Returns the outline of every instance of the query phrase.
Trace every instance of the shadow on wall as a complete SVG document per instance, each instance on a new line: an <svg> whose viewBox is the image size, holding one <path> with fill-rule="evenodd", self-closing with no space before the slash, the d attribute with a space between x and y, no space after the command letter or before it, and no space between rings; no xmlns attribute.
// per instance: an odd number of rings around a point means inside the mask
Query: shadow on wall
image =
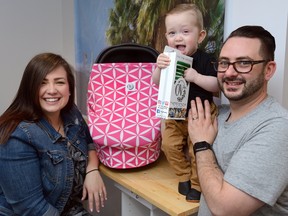
<svg viewBox="0 0 288 216"><path fill-rule="evenodd" d="M80 110L81 111L83 115L87 115L87 91L88 87L87 85L89 81L90 71L88 72L81 72L77 71L75 72L76 76L76 86L78 87L76 91L77 99L77 105Z"/></svg>

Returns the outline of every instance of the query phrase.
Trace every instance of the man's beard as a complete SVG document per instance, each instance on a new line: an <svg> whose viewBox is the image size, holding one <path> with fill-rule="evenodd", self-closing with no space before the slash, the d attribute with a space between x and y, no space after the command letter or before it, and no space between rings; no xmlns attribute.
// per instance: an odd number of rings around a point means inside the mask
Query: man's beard
<svg viewBox="0 0 288 216"><path fill-rule="evenodd" d="M260 90L264 85L265 80L264 77L264 71L261 72L259 76L255 79L247 82L245 79L239 78L224 78L220 81L218 78L218 83L219 87L227 99L231 101L238 101L247 98L252 95L256 92ZM230 94L231 90L230 92L225 92L224 90L223 83L225 83L225 81L235 81L242 82L244 85L243 91L237 94Z"/></svg>

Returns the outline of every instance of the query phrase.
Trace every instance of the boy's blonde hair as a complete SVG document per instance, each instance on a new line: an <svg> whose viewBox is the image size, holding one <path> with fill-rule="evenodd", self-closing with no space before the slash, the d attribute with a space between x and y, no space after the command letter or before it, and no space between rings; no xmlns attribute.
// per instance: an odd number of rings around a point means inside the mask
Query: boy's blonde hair
<svg viewBox="0 0 288 216"><path fill-rule="evenodd" d="M193 12L196 18L196 24L199 28L200 30L204 30L203 17L202 13L198 7L197 5L193 4L179 4L177 5L166 14L166 17L173 14L176 14L189 11Z"/></svg>

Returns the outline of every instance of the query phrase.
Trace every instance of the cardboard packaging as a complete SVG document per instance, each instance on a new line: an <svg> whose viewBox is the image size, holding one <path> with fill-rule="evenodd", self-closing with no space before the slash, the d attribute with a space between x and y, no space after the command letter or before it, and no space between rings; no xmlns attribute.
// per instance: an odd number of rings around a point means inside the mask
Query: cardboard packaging
<svg viewBox="0 0 288 216"><path fill-rule="evenodd" d="M179 119L177 120L185 119L185 117L187 110L188 97L189 93L190 82L187 82L184 78L184 71L188 68L192 67L193 59L194 58L181 54L179 50L172 48L166 45L163 53L170 57L171 61L169 66L161 71L156 111L156 117L167 119Z"/></svg>

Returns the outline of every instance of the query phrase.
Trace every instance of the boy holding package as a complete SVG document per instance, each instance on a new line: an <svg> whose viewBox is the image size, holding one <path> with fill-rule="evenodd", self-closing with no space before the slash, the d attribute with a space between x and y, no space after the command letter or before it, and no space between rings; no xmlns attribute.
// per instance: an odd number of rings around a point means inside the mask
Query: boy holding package
<svg viewBox="0 0 288 216"><path fill-rule="evenodd" d="M178 50L184 55L191 56L193 60L192 68L185 70L184 75L185 80L191 83L190 84L187 107L187 111L190 109L190 101L196 97L200 97L202 101L207 100L211 103L211 112L214 119L217 113L216 105L213 102L213 93L218 91L218 86L216 78L217 74L211 63L213 59L206 53L198 49L198 45L205 39L206 33L203 27L203 17L201 12L195 4L180 4L167 13L165 18L166 36L167 42L169 46ZM189 137L188 128L187 112L185 120L166 119L164 128L162 130L162 149L169 163L174 170L179 179L178 189L179 193L186 196L186 200L190 202L199 202L201 193L196 167L192 144ZM157 67L153 73L152 78L154 83L159 86L161 70L169 66L170 60L168 56L161 52L157 59ZM190 161L187 158L185 150L188 148Z"/></svg>

